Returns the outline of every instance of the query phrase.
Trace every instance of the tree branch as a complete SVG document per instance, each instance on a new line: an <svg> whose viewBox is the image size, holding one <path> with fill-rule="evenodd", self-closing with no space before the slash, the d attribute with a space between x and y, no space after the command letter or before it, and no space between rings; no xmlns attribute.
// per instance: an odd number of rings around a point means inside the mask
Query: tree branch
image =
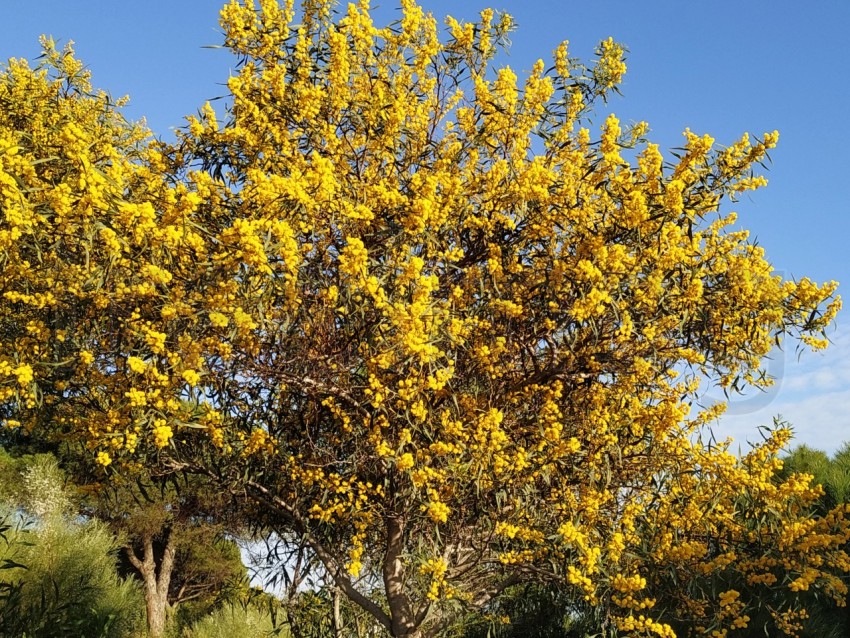
<svg viewBox="0 0 850 638"><path fill-rule="evenodd" d="M265 487L251 480L244 484L262 500L282 513L293 523L295 530L311 548L328 571L337 586L342 589L346 596L372 616L389 631L392 632L392 622L390 618L376 603L356 589L351 581L345 574L340 561L329 552L309 531L306 525L295 510L288 504Z"/></svg>
<svg viewBox="0 0 850 638"><path fill-rule="evenodd" d="M144 564L142 562L138 557L135 552L135 551L131 545L129 545L124 548L128 559L134 568L138 570L140 574L144 574L145 570Z"/></svg>

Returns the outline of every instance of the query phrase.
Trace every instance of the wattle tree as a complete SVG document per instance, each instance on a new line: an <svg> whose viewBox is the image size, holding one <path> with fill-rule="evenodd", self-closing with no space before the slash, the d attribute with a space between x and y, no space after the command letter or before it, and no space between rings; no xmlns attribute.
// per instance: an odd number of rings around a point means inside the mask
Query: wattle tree
<svg viewBox="0 0 850 638"><path fill-rule="evenodd" d="M779 428L741 459L703 435L724 406L699 407L706 380L730 392L771 383L761 363L776 341L797 340L817 349L839 306L834 284L783 280L723 206L766 182L754 171L778 140L775 132L718 147L711 137L686 131L682 150L664 157L641 123L627 129L600 104L626 71L621 45L603 40L595 64L581 65L561 44L550 63L539 61L521 83L509 67L491 68L511 26L510 17L485 10L474 24L447 19L445 29L411 0L403 0L401 21L376 29L364 1L338 14L329 0L306 0L301 8L263 1L227 4L220 15L226 44L241 60L221 113L205 104L173 144L158 143L124 122L114 102L91 88L74 56L48 48L42 67L12 61L0 78L0 405L7 426L86 445L106 471L131 475L142 466L192 472L259 504L256 515L306 543L340 590L395 637L437 636L469 611L487 609L508 587L528 581L551 584L600 611L600 631L671 637L678 630L718 635L747 626L760 590L788 593L768 616L768 631L793 633L805 613L794 593L812 589L842 601L848 527L841 508L818 518L809 513L820 492L805 475L774 479L789 432Z"/></svg>

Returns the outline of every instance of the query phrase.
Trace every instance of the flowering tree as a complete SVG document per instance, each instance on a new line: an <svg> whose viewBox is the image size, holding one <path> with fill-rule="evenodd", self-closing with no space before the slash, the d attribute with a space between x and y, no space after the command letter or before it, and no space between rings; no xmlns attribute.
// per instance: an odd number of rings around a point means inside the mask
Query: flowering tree
<svg viewBox="0 0 850 638"><path fill-rule="evenodd" d="M485 608L508 587L528 579L558 583L577 599L603 610L603 629L637 635L674 636L673 626L720 634L747 626L750 596L723 583L790 591L788 606L771 610L771 623L791 634L804 614L792 594L813 587L839 600L845 593L837 574L849 565L840 547L850 533L840 510L816 519L807 512L819 493L804 475L776 481L777 453L790 434L781 428L740 460L701 434L723 406L696 409L705 378L728 391L770 385L760 363L775 341L789 336L817 349L839 306L834 285L782 280L720 204L766 182L752 171L778 140L775 132L717 147L711 137L686 131L683 149L666 161L642 122L626 131L612 114L593 130L588 117L625 72L622 46L602 41L595 65L582 66L560 45L550 69L540 60L521 84L511 69L488 70L512 23L488 10L476 24L446 19L446 32L412 0L403 0L401 21L375 29L364 1L336 17L328 0L305 0L301 11L265 0L227 4L221 14L227 44L240 58L239 72L229 79L230 103L221 117L206 104L173 145L144 141L139 130L124 124L107 98L92 93L72 56L47 50L51 72L12 62L0 82L0 183L3 316L0 397L8 426L84 442L107 472L131 473L142 463L198 472L264 506L258 517L271 518L307 543L343 592L395 637L435 636L468 610Z"/></svg>

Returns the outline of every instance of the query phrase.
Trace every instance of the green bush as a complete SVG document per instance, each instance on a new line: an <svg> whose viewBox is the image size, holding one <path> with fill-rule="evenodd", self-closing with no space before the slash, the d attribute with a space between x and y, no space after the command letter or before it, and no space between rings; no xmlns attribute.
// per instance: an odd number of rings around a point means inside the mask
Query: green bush
<svg viewBox="0 0 850 638"><path fill-rule="evenodd" d="M144 604L140 590L134 582L122 579L117 575L115 556L117 548L114 538L103 526L95 524L78 525L57 517L37 523L27 529L11 527L6 532L7 542L0 544L0 563L9 560L23 566L5 570L0 578L14 593L13 598L4 602L4 612L9 621L2 634L11 638L57 638L71 636L85 636L89 638L127 638L144 634Z"/></svg>
<svg viewBox="0 0 850 638"><path fill-rule="evenodd" d="M62 473L53 457L45 454L15 457L0 449L0 593L0 635L10 638L46 638L76 636L91 638L127 638L144 635L145 617L143 596L135 581L120 578L117 571L118 542L104 525L92 522L84 524L72 518L72 505Z"/></svg>
<svg viewBox="0 0 850 638"><path fill-rule="evenodd" d="M0 521L0 636L14 636L19 635L23 632L25 627L18 613L22 591L22 586L15 574L26 568L19 562L20 554L25 546L21 541L21 537L19 524L11 514L5 514Z"/></svg>
<svg viewBox="0 0 850 638"><path fill-rule="evenodd" d="M194 624L191 628L184 631L183 638L232 638L237 636L241 638L264 638L272 636L289 637L289 632L281 628L275 629L271 616L267 613L250 606L234 605L230 604L212 613Z"/></svg>

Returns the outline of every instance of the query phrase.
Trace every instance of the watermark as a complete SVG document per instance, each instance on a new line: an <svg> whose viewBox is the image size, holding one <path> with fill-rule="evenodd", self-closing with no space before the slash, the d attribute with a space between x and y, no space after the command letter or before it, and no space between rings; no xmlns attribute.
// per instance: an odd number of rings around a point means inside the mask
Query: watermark
<svg viewBox="0 0 850 638"><path fill-rule="evenodd" d="M769 406L777 397L781 389L786 367L787 349L776 346L772 349L768 356L763 359L762 368L766 378L772 381L771 385L761 388L750 385L743 385L740 391L731 388L726 394L716 386L709 386L705 392L701 393L700 404L707 406L724 401L727 406L725 415L737 416L755 413Z"/></svg>
<svg viewBox="0 0 850 638"><path fill-rule="evenodd" d="M741 416L755 413L769 406L778 397L785 376L786 362L788 355L788 344L774 346L770 352L762 361L761 369L765 378L771 381L771 385L764 387L757 387L750 384L742 383L739 391L731 387L725 394L717 385L709 386L705 392L701 393L701 404L708 406L721 402L725 402L727 406L724 415L735 416ZM774 275L785 279L783 271L774 271Z"/></svg>

